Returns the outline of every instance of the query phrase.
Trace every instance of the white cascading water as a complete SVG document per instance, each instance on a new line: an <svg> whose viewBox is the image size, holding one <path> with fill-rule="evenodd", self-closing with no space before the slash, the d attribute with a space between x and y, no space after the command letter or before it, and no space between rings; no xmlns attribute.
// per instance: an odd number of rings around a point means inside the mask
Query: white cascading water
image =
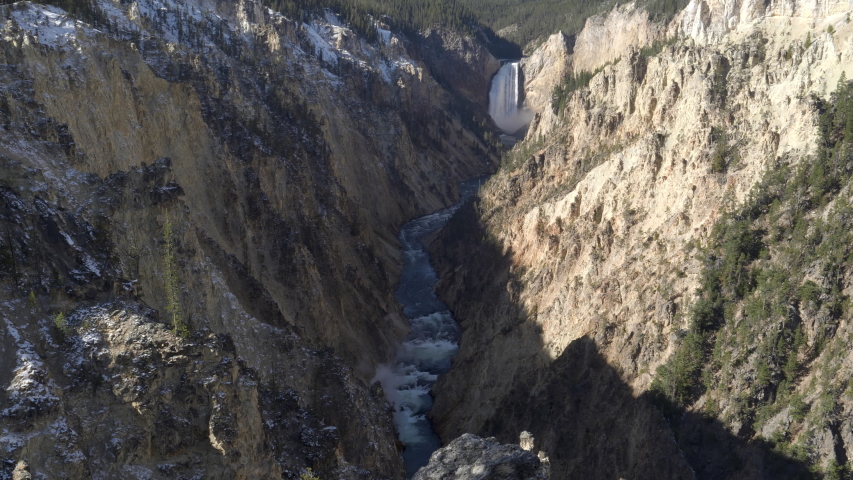
<svg viewBox="0 0 853 480"><path fill-rule="evenodd" d="M519 72L519 61L506 62L493 77L489 97L489 114L497 126L507 134L513 134L527 124L530 119L529 113L519 108L520 77Z"/></svg>
<svg viewBox="0 0 853 480"><path fill-rule="evenodd" d="M447 307L433 292L433 285L439 280L421 241L424 236L441 228L470 196L476 192L482 179L476 179L460 184L461 199L451 207L409 222L402 227L400 235L404 264L396 297L404 307L403 311L411 326L411 333L399 349L396 364L379 366L374 380L380 381L387 397L394 409L394 420L400 440L405 444L403 455L409 479L421 467L427 464L432 453L443 445L426 416L433 403L430 391L439 374L449 370L452 358L457 352L460 333L459 327Z"/></svg>

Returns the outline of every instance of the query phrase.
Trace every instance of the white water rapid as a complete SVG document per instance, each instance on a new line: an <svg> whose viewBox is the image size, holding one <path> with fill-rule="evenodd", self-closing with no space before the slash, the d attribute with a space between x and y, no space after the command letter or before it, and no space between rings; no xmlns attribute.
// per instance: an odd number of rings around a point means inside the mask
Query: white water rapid
<svg viewBox="0 0 853 480"><path fill-rule="evenodd" d="M380 381L386 396L394 407L394 420L399 438L405 445L403 455L409 479L421 467L427 464L432 453L443 445L426 416L433 403L430 391L439 374L449 370L452 358L458 350L459 327L445 304L438 299L432 289L438 279L420 240L426 235L443 227L464 202L477 191L482 178L460 183L461 199L454 205L438 212L413 220L402 227L399 238L402 245L404 264L396 297L404 307L403 311L411 325L411 333L398 351L396 364L392 366L380 366L373 381Z"/></svg>
<svg viewBox="0 0 853 480"><path fill-rule="evenodd" d="M532 119L529 112L519 107L520 100L519 96L522 87L520 75L519 62L512 61L504 64L495 75L492 80L489 97L489 114L497 126L507 134L513 134L523 127Z"/></svg>

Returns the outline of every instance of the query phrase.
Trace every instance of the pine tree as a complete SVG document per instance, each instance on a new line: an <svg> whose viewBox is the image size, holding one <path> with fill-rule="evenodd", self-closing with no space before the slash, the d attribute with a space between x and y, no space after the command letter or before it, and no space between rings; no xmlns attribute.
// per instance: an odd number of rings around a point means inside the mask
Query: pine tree
<svg viewBox="0 0 853 480"><path fill-rule="evenodd" d="M167 301L166 311L170 314L174 333L183 338L187 338L190 332L187 326L184 322L179 296L180 288L175 257L174 236L172 224L168 210L165 215L163 230L164 245L163 250L164 278Z"/></svg>

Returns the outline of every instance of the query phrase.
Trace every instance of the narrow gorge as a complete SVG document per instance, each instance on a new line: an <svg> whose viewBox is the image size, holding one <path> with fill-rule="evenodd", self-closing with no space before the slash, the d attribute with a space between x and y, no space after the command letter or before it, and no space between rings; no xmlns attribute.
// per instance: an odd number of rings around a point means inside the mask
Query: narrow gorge
<svg viewBox="0 0 853 480"><path fill-rule="evenodd" d="M430 455L442 445L426 416L433 403L430 391L439 375L449 370L452 358L458 350L459 328L445 304L436 297L433 288L438 279L422 243L425 237L440 230L462 205L475 194L483 180L478 178L464 182L460 185L461 197L453 206L408 222L401 229L400 238L404 263L396 295L411 326L411 331L397 354L396 363L391 367L381 365L376 375L394 408L394 418L399 438L405 445L403 456L410 477L429 462Z"/></svg>
<svg viewBox="0 0 853 480"><path fill-rule="evenodd" d="M67 478L499 479L702 479L853 478L853 200L853 4L836 0L587 2L531 0L508 8L497 0L322 0L49 0L0 3L0 426L0 479Z"/></svg>
<svg viewBox="0 0 853 480"><path fill-rule="evenodd" d="M482 45L462 42L453 33L432 32L434 59L423 58L409 39L377 25L378 40L368 42L330 12L296 21L252 1L229 2L153 0L133 3L93 2L85 24L56 7L24 2L3 6L0 161L0 273L2 277L0 368L0 478L298 478L309 469L324 478L404 478L405 470L388 406L379 384L370 384L378 365L393 362L400 341L410 328L393 292L403 264L396 234L403 222L450 205L459 198L458 182L494 171L499 148L483 140L485 105L439 84L429 72L441 65L470 65L468 81L484 93L497 63Z"/></svg>

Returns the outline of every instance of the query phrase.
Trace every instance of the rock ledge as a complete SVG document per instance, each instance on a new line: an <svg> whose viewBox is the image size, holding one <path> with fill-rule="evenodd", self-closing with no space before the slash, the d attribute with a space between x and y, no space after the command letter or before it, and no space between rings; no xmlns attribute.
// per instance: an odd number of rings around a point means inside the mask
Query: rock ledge
<svg viewBox="0 0 853 480"><path fill-rule="evenodd" d="M494 438L484 439L472 434L466 433L456 439L445 447L438 450L431 456L429 464L419 470L412 480L470 480L479 479L508 480L545 480L550 478L547 460L541 461L534 453L522 449L519 445L501 444Z"/></svg>

